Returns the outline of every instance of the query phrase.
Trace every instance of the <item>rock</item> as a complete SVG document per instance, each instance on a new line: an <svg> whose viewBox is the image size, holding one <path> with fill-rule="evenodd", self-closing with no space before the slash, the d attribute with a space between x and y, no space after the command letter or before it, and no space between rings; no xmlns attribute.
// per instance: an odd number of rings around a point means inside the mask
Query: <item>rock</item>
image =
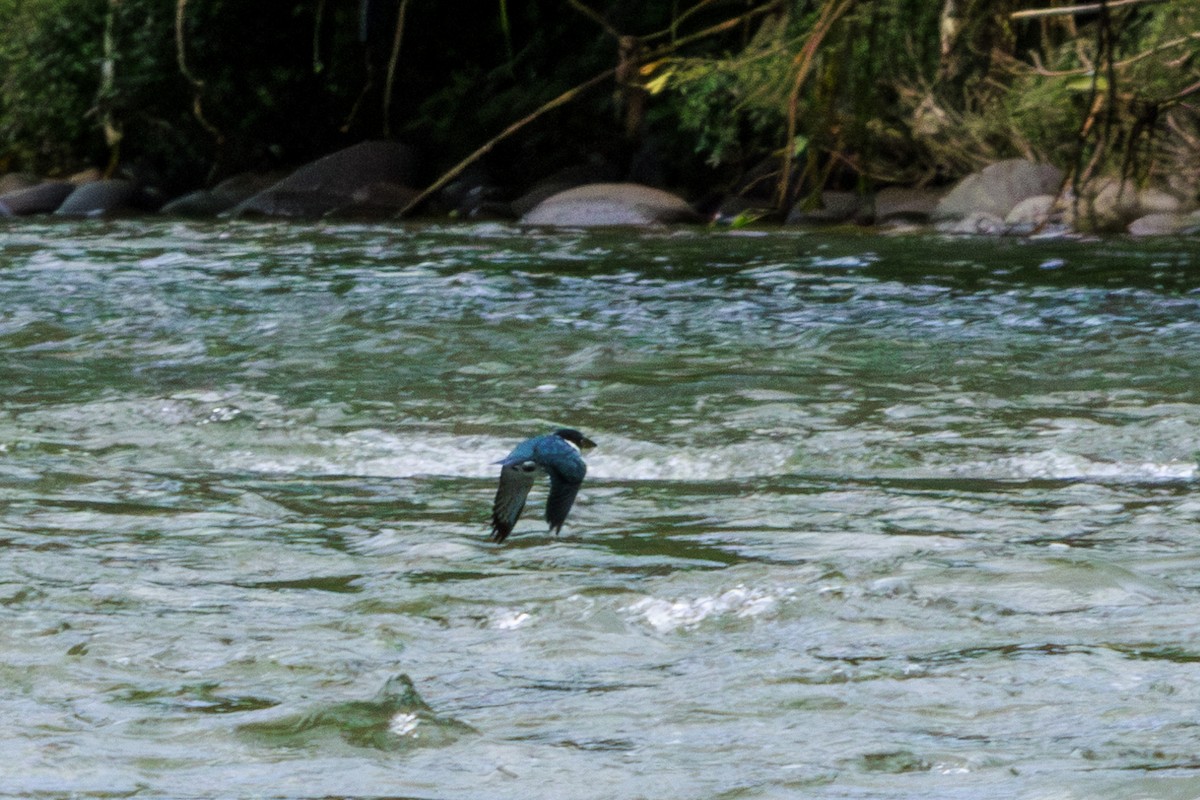
<svg viewBox="0 0 1200 800"><path fill-rule="evenodd" d="M10 211L14 215L26 215L54 212L72 192L75 187L67 181L49 181L0 195L0 200Z"/></svg>
<svg viewBox="0 0 1200 800"><path fill-rule="evenodd" d="M620 177L617 169L597 157L586 163L562 168L534 184L530 189L511 203L511 212L518 218L522 217L543 201L558 193L581 185L614 182Z"/></svg>
<svg viewBox="0 0 1200 800"><path fill-rule="evenodd" d="M1007 229L1004 219L992 213L984 211L975 211L960 219L946 219L936 224L936 229L942 233L958 235L1000 235L1006 233Z"/></svg>
<svg viewBox="0 0 1200 800"><path fill-rule="evenodd" d="M1186 232L1190 233L1200 222L1195 216L1178 212L1157 212L1140 217L1129 224L1126 231L1131 235L1142 237L1148 236L1177 235Z"/></svg>
<svg viewBox="0 0 1200 800"><path fill-rule="evenodd" d="M680 197L665 191L635 183L595 183L569 189L550 196L520 218L520 224L576 227L599 226L644 226L701 221L700 215Z"/></svg>
<svg viewBox="0 0 1200 800"><path fill-rule="evenodd" d="M795 204L789 212L784 224L793 225L829 225L857 221L867 215L866 200L859 194L851 191L822 191L818 207L805 209L802 202Z"/></svg>
<svg viewBox="0 0 1200 800"><path fill-rule="evenodd" d="M341 213L362 214L393 214L401 208L378 202L383 192L377 187L386 184L397 190L390 195L394 200L414 182L417 162L414 149L397 142L383 141L366 141L323 157L300 168L268 188L237 204L229 213L235 216L250 214L303 218L313 218Z"/></svg>
<svg viewBox="0 0 1200 800"><path fill-rule="evenodd" d="M938 203L933 215L936 220L964 219L976 213L984 213L1001 219L1005 218L1019 202L1031 197L1058 193L1063 177L1062 171L1051 164L1030 162L1023 159L1009 159L991 164L959 181Z"/></svg>
<svg viewBox="0 0 1200 800"><path fill-rule="evenodd" d="M122 179L106 179L83 184L75 188L55 211L56 215L66 216L87 217L105 216L128 210L134 205L136 191L132 182Z"/></svg>
<svg viewBox="0 0 1200 800"><path fill-rule="evenodd" d="M509 204L503 200L504 191L487 169L480 165L474 164L465 169L462 173L439 191L436 197L438 210L460 219L497 218L511 218L513 214Z"/></svg>
<svg viewBox="0 0 1200 800"><path fill-rule="evenodd" d="M876 224L895 223L924 223L929 221L942 195L938 190L921 188L887 187L877 192L874 202Z"/></svg>
<svg viewBox="0 0 1200 800"><path fill-rule="evenodd" d="M1149 187L1138 192L1137 198L1139 211L1144 214L1182 212L1183 204L1177 196L1156 187Z"/></svg>
<svg viewBox="0 0 1200 800"><path fill-rule="evenodd" d="M747 221L754 221L774 215L775 211L770 201L761 199L733 195L722 198L716 208L706 215L710 221L719 224L741 224Z"/></svg>
<svg viewBox="0 0 1200 800"><path fill-rule="evenodd" d="M1136 219L1150 215L1180 212L1183 206L1180 200L1167 192L1153 187L1139 190L1132 181L1107 178L1096 182L1084 194L1085 201L1081 209L1082 222L1096 231L1114 231L1125 229Z"/></svg>
<svg viewBox="0 0 1200 800"><path fill-rule="evenodd" d="M239 203L278 182L281 176L274 173L245 173L227 178L210 189L202 189L188 193L166 204L160 209L160 213L182 216L202 217L207 216L215 216L232 208Z"/></svg>
<svg viewBox="0 0 1200 800"><path fill-rule="evenodd" d="M1017 235L1044 234L1065 234L1072 228L1068 220L1071 216L1070 207L1062 205L1054 195L1034 195L1018 203L1005 218L1004 223L1008 233Z"/></svg>

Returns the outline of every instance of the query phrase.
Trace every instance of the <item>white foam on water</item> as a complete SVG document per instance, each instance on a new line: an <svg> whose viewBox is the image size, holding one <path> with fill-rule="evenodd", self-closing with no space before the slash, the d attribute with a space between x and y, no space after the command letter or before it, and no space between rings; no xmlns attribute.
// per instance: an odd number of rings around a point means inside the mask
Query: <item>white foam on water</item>
<svg viewBox="0 0 1200 800"><path fill-rule="evenodd" d="M658 632L665 633L680 629L692 629L710 617L731 615L737 618L751 618L774 612L782 596L760 589L747 587L740 584L720 594L673 600L654 597L646 597L625 607L625 611L643 620Z"/></svg>
<svg viewBox="0 0 1200 800"><path fill-rule="evenodd" d="M1133 462L1104 460L1054 449L1003 458L989 463L966 464L955 470L958 475L980 474L988 477L1034 479L1071 480L1147 481L1183 481L1196 479L1200 473L1200 465L1195 461L1173 461L1163 462L1149 461Z"/></svg>
<svg viewBox="0 0 1200 800"><path fill-rule="evenodd" d="M408 712L398 712L389 720L388 729L391 734L398 736L406 736L411 734L417 729L420 724L421 720L416 714Z"/></svg>

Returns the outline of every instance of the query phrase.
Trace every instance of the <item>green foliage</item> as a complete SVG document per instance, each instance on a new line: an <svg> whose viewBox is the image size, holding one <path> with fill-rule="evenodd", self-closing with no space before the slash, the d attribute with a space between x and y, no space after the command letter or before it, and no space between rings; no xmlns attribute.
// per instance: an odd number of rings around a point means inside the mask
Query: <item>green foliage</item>
<svg viewBox="0 0 1200 800"><path fill-rule="evenodd" d="M100 31L103 25L104 0L0 0L0 29L6 33L0 39L0 164L7 162L10 168L38 171L84 165L96 154L100 142L94 137L95 121L87 115L95 105L101 49Z"/></svg>
<svg viewBox="0 0 1200 800"><path fill-rule="evenodd" d="M1142 149L1181 91L1200 80L1194 41L1200 26L1200 1L1146 4L1113 13L1112 50L1098 53L1098 15L1013 23L1010 2L958 4L976 10L967 29L978 36L956 51L950 66L941 50L941 1L875 0L842 6L841 0L681 0L669 4L587 0L592 17L568 3L409 3L387 125L381 94L400 1L375 0L362 38L359 2L194 0L188 4L183 36L190 80L177 63L174 1L145 0L0 0L0 168L63 172L89 164L152 165L168 185L184 186L244 169L296 163L390 129L448 165L555 96L617 64L616 33L645 37L646 52L685 41L641 73L650 96L643 132L673 173L703 184L717 172L732 179L771 156L790 155L804 187L951 178L990 159L1015 155L1042 157L1064 166L1087 162L1111 169ZM627 165L640 142L625 139L618 92L595 90L500 145L495 160L514 182L529 178L529 163L548 169L600 155ZM1095 109L1094 86L1102 97L1101 114L1080 148L1079 130ZM825 31L818 23L833 7L845 12ZM997 45L986 53L971 46L990 41ZM109 149L104 128L120 143ZM737 25L718 25L745 13Z"/></svg>

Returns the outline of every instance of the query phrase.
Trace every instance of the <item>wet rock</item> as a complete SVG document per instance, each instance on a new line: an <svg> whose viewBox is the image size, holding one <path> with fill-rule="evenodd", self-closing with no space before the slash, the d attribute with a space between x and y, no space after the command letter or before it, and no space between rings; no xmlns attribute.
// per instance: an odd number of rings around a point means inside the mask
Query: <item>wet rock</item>
<svg viewBox="0 0 1200 800"><path fill-rule="evenodd" d="M414 149L397 142L383 141L366 141L323 157L300 168L268 188L237 204L229 213L235 216L256 215L309 218L343 214L380 216L394 214L407 202L395 205L415 180L417 158ZM395 191L381 190L382 185L392 186Z"/></svg>
<svg viewBox="0 0 1200 800"><path fill-rule="evenodd" d="M390 679L372 700L353 700L316 708L304 713L281 716L275 711L265 715L266 719L244 723L237 729L241 735L262 742L291 747L315 744L331 737L337 737L352 745L388 751L396 751L419 747L438 747L451 744L464 735L478 733L471 726L456 719L436 714L417 693L408 675L400 674Z"/></svg>
<svg viewBox="0 0 1200 800"><path fill-rule="evenodd" d="M662 190L634 183L596 183L577 187L552 195L521 217L520 224L576 227L599 226L646 226L701 221L700 215L680 197Z"/></svg>
<svg viewBox="0 0 1200 800"><path fill-rule="evenodd" d="M95 181L77 186L55 211L58 216L93 217L111 215L131 209L134 205L136 189L131 182L123 179L108 179Z"/></svg>
<svg viewBox="0 0 1200 800"><path fill-rule="evenodd" d="M858 193L846 191L831 191L822 191L817 206L805 208L804 200L795 204L788 214L785 224L792 225L828 225L860 221L870 216L867 201Z"/></svg>
<svg viewBox="0 0 1200 800"><path fill-rule="evenodd" d="M159 211L165 214L199 217L214 216L227 211L246 199L278 182L281 176L273 173L245 173L228 178L209 189L200 189L181 196L164 205Z"/></svg>
<svg viewBox="0 0 1200 800"><path fill-rule="evenodd" d="M1033 162L1022 159L1009 159L991 164L959 181L938 203L933 215L936 220L966 219L973 214L984 213L1003 220L1022 201L1035 196L1057 194L1063 178L1063 172L1053 165Z"/></svg>
<svg viewBox="0 0 1200 800"><path fill-rule="evenodd" d="M769 217L775 213L772 203L768 200L736 196L729 196L721 199L717 207L710 212L708 217L711 222L722 224L739 224L749 221L754 221Z"/></svg>
<svg viewBox="0 0 1200 800"><path fill-rule="evenodd" d="M14 215L29 215L54 212L73 191L75 187L67 181L49 181L0 195L0 201Z"/></svg>

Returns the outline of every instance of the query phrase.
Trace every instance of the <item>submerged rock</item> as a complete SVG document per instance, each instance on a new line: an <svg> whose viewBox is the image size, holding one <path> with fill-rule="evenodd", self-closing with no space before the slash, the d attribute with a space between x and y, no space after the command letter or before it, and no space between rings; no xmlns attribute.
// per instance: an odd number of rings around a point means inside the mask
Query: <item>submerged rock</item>
<svg viewBox="0 0 1200 800"><path fill-rule="evenodd" d="M519 219L521 224L577 227L600 226L646 226L701 221L700 215L683 199L669 192L635 183L596 183L577 187L556 193L541 202Z"/></svg>
<svg viewBox="0 0 1200 800"><path fill-rule="evenodd" d="M436 715L420 696L408 675L400 674L389 679L373 699L338 703L306 712L242 725L238 728L240 734L283 746L295 746L319 740L326 736L338 737L352 745L383 750L400 750L420 746L442 746L452 742L462 735L477 732L471 726L452 718Z"/></svg>

